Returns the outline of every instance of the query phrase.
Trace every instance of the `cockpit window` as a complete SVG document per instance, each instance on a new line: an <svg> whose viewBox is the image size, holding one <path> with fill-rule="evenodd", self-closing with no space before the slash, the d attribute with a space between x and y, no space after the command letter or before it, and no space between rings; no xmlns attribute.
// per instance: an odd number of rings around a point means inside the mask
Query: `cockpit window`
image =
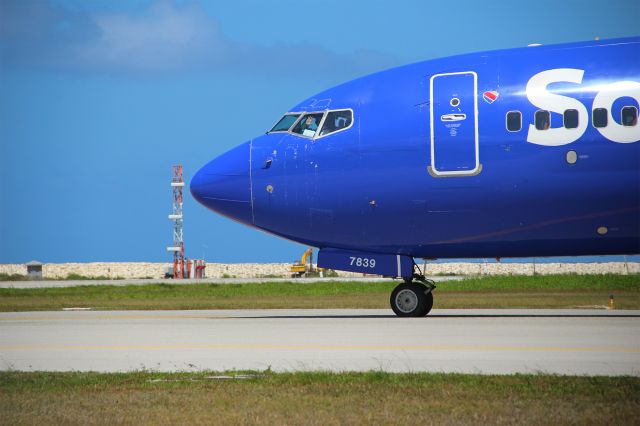
<svg viewBox="0 0 640 426"><path fill-rule="evenodd" d="M296 121L301 114L285 114L276 124L269 132L287 132Z"/></svg>
<svg viewBox="0 0 640 426"><path fill-rule="evenodd" d="M351 110L339 110L337 111L330 111L327 116L320 132L320 136L326 135L348 128L351 124L353 120L353 115Z"/></svg>
<svg viewBox="0 0 640 426"><path fill-rule="evenodd" d="M308 113L303 116L292 129L292 132L304 136L309 137L313 137L315 136L321 121L324 113Z"/></svg>
<svg viewBox="0 0 640 426"><path fill-rule="evenodd" d="M309 112L288 112L266 133L281 132L288 132L309 138L322 137L350 128L353 124L353 111L350 109L336 110Z"/></svg>

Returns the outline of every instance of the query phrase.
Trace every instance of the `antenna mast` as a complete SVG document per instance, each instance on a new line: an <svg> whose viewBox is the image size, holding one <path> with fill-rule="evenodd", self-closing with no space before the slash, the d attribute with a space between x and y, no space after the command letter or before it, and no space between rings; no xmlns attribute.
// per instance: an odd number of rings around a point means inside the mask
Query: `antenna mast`
<svg viewBox="0 0 640 426"><path fill-rule="evenodd" d="M172 169L172 179L171 183L172 191L172 213L167 217L174 222L173 227L173 246L167 247L167 251L174 253L173 274L173 278L185 278L185 262L184 253L183 230L183 190L184 184L182 176L182 165L174 165Z"/></svg>

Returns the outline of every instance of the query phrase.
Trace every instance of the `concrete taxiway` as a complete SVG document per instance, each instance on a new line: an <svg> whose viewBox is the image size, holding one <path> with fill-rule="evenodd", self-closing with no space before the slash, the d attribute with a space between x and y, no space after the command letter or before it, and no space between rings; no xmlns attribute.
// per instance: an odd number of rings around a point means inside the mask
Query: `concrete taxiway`
<svg viewBox="0 0 640 426"><path fill-rule="evenodd" d="M537 372L578 375L640 375L640 311L554 310L435 310L426 318L397 318L388 310L210 310L204 311L113 311L0 313L0 370L97 371L125 371L145 369L163 371L250 369L359 371L378 370L401 372L455 372L493 374L532 373Z"/></svg>

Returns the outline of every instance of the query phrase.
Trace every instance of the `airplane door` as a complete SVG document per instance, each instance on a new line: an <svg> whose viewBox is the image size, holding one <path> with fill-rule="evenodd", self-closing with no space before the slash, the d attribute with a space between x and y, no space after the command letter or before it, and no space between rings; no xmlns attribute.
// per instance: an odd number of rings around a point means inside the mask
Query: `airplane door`
<svg viewBox="0 0 640 426"><path fill-rule="evenodd" d="M480 173L478 134L477 75L474 71L447 73L433 75L430 80L430 108L431 164L428 168L430 174L437 177L474 175Z"/></svg>

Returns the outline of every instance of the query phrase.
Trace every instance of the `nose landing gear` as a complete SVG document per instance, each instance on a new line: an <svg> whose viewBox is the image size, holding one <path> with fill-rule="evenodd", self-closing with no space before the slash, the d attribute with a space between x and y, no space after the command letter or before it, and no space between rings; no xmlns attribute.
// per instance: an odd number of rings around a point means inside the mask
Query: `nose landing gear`
<svg viewBox="0 0 640 426"><path fill-rule="evenodd" d="M419 270L416 274L417 267L414 263L414 271L411 278L405 278L403 283L399 284L392 292L390 298L390 304L392 309L397 316L404 317L424 317L431 311L433 304L433 291L436 287L433 281L426 278Z"/></svg>

